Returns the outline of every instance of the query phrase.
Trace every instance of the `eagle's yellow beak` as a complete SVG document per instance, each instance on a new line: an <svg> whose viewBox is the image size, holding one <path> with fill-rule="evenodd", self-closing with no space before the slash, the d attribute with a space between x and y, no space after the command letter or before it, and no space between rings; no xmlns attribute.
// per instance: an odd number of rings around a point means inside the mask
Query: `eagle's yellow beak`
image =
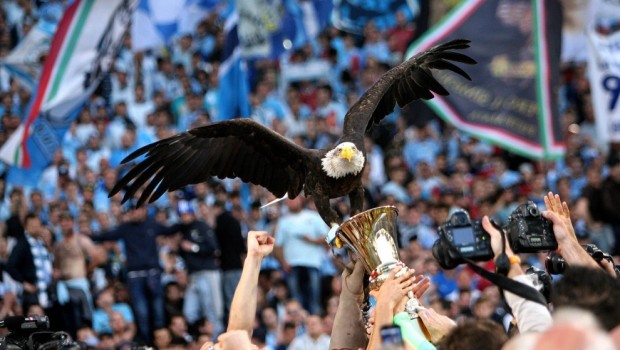
<svg viewBox="0 0 620 350"><path fill-rule="evenodd" d="M340 153L340 158L345 159L349 160L350 162L352 158L354 153L351 147L343 147Z"/></svg>

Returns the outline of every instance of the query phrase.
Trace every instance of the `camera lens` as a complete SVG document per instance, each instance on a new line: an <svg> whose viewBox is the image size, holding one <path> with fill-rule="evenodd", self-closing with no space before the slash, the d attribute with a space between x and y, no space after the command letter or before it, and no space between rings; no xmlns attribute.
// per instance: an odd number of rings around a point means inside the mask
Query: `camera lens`
<svg viewBox="0 0 620 350"><path fill-rule="evenodd" d="M557 253L551 252L547 257L545 261L545 267L548 273L556 275L561 274L565 271L567 265L563 257Z"/></svg>
<svg viewBox="0 0 620 350"><path fill-rule="evenodd" d="M452 258L449 251L450 247L444 243L440 237L435 242L432 247L432 255L442 268L450 270L458 266L460 262L453 259Z"/></svg>

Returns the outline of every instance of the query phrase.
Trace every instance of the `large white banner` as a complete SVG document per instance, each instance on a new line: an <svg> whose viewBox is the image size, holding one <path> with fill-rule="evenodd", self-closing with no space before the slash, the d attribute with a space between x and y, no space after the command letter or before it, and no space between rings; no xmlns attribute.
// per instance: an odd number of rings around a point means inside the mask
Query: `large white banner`
<svg viewBox="0 0 620 350"><path fill-rule="evenodd" d="M603 147L609 142L620 142L620 106L619 102L620 92L620 31L608 36L595 32L589 32L589 38L590 52L588 65L592 96L592 102L596 119L596 125L598 134Z"/></svg>
<svg viewBox="0 0 620 350"><path fill-rule="evenodd" d="M592 97L592 103L595 115L598 139L594 140L603 150L608 147L609 142L620 142L620 32L617 27L620 22L620 3L614 0L594 0L592 10L590 22L587 29L589 53L588 68Z"/></svg>

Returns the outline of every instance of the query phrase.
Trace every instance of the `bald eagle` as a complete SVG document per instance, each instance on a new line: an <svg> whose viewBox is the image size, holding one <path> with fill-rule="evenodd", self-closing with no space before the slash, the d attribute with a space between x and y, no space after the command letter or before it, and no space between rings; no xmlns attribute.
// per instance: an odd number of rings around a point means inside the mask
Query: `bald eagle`
<svg viewBox="0 0 620 350"><path fill-rule="evenodd" d="M388 71L362 95L360 99L349 109L345 117L342 135L333 149L307 149L296 144L272 130L248 118L226 120L189 130L138 149L123 160L123 164L130 162L143 155L146 157L125 174L110 192L111 197L121 190L126 189L123 202L133 198L144 185L136 206L154 201L167 191L175 190L187 185L206 181L214 176L221 178L239 178L244 181L263 186L276 196L294 198L303 191L306 196L312 196L319 214L328 225L332 226L340 223L340 218L330 206L330 199L348 195L352 213L362 212L363 198L362 171L365 165L364 135L366 131L393 111L396 103L402 107L417 99L432 99L434 93L446 96L449 92L437 82L431 73L431 69L447 69L471 80L467 73L449 61L475 65L474 59L452 50L469 48L469 40L454 40L434 47L415 56Z"/></svg>

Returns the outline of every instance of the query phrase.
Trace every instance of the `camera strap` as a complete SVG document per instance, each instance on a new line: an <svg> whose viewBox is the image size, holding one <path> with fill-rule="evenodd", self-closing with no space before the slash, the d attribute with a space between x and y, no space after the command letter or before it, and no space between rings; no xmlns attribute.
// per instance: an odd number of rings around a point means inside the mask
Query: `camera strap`
<svg viewBox="0 0 620 350"><path fill-rule="evenodd" d="M464 258L468 265L477 273L484 278L488 280L498 287L528 300L547 306L547 303L543 295L537 290L529 286L502 275L500 274L493 273L475 264L475 262L468 258Z"/></svg>
<svg viewBox="0 0 620 350"><path fill-rule="evenodd" d="M465 258L464 259L470 267L481 276L494 284L503 290L505 290L531 301L547 306L547 302L544 296L538 290L507 277L507 274L510 268L510 260L505 252L506 246L506 235L504 231L494 220L490 220L490 223L500 232L502 239L502 251L495 261L497 274L490 272L478 266L471 259Z"/></svg>

